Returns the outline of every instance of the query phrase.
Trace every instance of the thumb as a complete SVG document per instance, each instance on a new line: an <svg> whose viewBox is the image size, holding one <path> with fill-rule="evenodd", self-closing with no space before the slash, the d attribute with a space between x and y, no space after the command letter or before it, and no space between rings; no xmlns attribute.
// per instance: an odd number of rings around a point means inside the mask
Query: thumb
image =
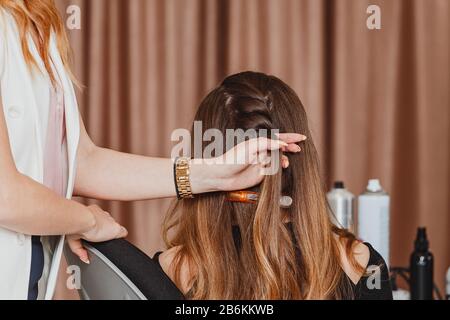
<svg viewBox="0 0 450 320"><path fill-rule="evenodd" d="M88 251L84 248L80 239L69 239L68 242L69 247L74 254L79 257L80 260L87 264L90 264L89 255L88 256Z"/></svg>

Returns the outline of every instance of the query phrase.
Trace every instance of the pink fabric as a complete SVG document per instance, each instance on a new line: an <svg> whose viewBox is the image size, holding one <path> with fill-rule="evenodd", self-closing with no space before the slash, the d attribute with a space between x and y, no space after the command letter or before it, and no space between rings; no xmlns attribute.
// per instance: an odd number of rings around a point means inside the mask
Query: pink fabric
<svg viewBox="0 0 450 320"><path fill-rule="evenodd" d="M66 196L68 176L68 162L66 138L65 114L64 97L63 91L59 85L54 86L50 86L50 96L49 117L46 140L44 163L44 185L51 189L55 192L62 196Z"/></svg>

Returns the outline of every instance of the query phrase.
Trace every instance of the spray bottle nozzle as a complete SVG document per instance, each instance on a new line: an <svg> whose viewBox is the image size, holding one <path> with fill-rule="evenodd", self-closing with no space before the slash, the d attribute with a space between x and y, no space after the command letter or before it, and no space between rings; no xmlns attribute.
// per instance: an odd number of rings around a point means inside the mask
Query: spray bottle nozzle
<svg viewBox="0 0 450 320"><path fill-rule="evenodd" d="M343 181L336 181L334 184L334 188L337 189L345 189L345 186Z"/></svg>
<svg viewBox="0 0 450 320"><path fill-rule="evenodd" d="M415 249L419 251L427 251L429 248L429 242L427 238L426 228L422 227L423 228L418 228L415 243Z"/></svg>

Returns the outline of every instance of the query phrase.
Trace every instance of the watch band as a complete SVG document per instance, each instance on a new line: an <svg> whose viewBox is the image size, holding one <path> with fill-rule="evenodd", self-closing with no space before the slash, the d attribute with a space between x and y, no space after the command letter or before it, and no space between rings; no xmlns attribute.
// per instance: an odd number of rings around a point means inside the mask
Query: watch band
<svg viewBox="0 0 450 320"><path fill-rule="evenodd" d="M190 180L190 158L180 157L175 160L174 168L175 172L175 179L178 199L189 199L194 198L192 191Z"/></svg>

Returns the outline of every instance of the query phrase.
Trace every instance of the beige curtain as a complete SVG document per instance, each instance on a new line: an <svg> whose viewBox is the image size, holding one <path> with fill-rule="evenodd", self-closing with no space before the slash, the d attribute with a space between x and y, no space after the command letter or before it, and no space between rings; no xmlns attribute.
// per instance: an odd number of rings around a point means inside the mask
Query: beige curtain
<svg viewBox="0 0 450 320"><path fill-rule="evenodd" d="M442 287L445 269L450 266L450 200L449 28L450 6L448 0L345 0L99 0L55 0L63 13L69 5L79 5L82 13L82 29L69 31L75 54L75 72L86 87L79 95L80 108L89 132L96 144L127 152L156 156L170 156L170 134L175 128L189 127L196 107L203 96L226 75L243 70L259 70L277 75L290 84L298 93L308 110L316 141L322 157L324 173L328 186L335 179L343 179L350 190L357 194L363 191L369 178L380 178L385 188L392 195L392 265L407 266L417 226L427 226L436 262L435 281ZM137 203L102 203L131 231L130 240L149 254L164 247L160 236L160 225L168 201L149 201ZM371 4L379 4L382 14L382 30L370 30L366 27L367 7ZM58 298L74 296L61 291Z"/></svg>

